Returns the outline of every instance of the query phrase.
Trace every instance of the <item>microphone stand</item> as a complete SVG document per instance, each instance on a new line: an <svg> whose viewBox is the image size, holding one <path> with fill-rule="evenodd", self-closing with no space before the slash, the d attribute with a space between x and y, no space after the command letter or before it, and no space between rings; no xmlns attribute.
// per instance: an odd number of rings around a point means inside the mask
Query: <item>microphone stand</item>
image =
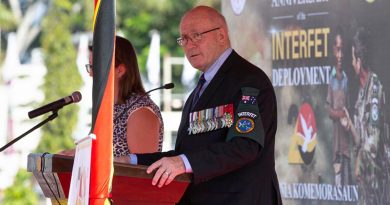
<svg viewBox="0 0 390 205"><path fill-rule="evenodd" d="M130 109L131 109L132 106L142 98L148 95L150 92L161 89L169 89L173 88L174 84L172 83L168 83L170 84L166 84L162 86L152 89L148 91L144 94L143 94L137 98L126 108L116 117L115 116L114 123Z"/></svg>
<svg viewBox="0 0 390 205"><path fill-rule="evenodd" d="M35 126L24 133L18 137L14 139L2 147L0 148L0 152L1 152L19 140L33 131L38 128L42 126L48 122L58 117L58 110L54 110L52 114L46 119Z"/></svg>

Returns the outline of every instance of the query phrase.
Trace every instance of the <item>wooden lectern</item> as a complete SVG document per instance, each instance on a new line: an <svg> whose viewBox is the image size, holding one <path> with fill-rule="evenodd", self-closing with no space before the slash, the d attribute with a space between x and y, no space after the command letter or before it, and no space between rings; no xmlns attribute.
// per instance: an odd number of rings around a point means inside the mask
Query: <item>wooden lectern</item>
<svg viewBox="0 0 390 205"><path fill-rule="evenodd" d="M112 198L114 205L173 205L179 201L190 182L191 176L188 174L184 174L177 176L173 182L167 186L159 188L151 184L153 174L148 175L146 172L146 166L134 165L118 163L114 163L114 175L112 185ZM53 205L57 205L58 201L62 205L66 205L70 186L72 168L73 164L73 157L69 156L48 154L28 154L28 171L33 173L41 188L45 196L46 197L51 199Z"/></svg>

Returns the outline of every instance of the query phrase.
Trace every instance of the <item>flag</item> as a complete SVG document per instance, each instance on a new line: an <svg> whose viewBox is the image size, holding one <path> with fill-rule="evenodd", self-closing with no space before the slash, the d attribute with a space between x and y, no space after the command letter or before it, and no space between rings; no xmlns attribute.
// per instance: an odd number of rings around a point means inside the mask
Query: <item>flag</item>
<svg viewBox="0 0 390 205"><path fill-rule="evenodd" d="M96 140L93 141L92 146L91 166L90 185L90 205L102 205L109 204L108 199L112 180L113 170L113 156L112 151L113 147L112 143L113 133L113 114L114 82L114 68L115 34L115 0L95 0L95 5L93 23L93 80L92 103L92 125L91 132L96 135Z"/></svg>

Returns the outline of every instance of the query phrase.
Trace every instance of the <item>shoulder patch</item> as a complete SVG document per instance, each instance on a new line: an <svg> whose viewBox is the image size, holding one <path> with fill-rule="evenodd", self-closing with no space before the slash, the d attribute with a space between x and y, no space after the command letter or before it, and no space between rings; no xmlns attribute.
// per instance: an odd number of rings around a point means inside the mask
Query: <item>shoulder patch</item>
<svg viewBox="0 0 390 205"><path fill-rule="evenodd" d="M257 142L262 146L264 146L264 131L262 122L261 117L259 111L259 106L257 101L257 97L259 93L258 89L250 87L242 87L241 90L242 94L240 98L235 101L239 100L238 106L234 111L234 125L229 129L228 134L226 140L228 141L236 137L240 137L249 138Z"/></svg>

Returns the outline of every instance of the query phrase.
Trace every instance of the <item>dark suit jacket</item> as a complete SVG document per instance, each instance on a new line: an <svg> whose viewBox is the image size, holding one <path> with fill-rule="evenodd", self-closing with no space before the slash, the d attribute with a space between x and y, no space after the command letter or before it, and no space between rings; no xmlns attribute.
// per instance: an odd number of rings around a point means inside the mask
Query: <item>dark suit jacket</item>
<svg viewBox="0 0 390 205"><path fill-rule="evenodd" d="M162 157L173 156L180 154L185 154L189 161L193 170L193 181L182 198L180 204L213 205L263 205L281 204L278 181L275 169L274 147L277 124L277 108L276 99L273 87L269 79L263 71L250 63L233 51L216 74L195 105L194 110L190 110L193 94L189 98L185 104L178 133L175 150L169 152L137 155L139 164L149 165ZM226 142L228 127L208 132L188 136L189 116L190 112L211 108L226 104L233 103L235 110L242 98L241 87L250 87L258 89L259 93L256 98L264 132L264 146L248 138L236 137ZM234 129L233 125L230 129Z"/></svg>

